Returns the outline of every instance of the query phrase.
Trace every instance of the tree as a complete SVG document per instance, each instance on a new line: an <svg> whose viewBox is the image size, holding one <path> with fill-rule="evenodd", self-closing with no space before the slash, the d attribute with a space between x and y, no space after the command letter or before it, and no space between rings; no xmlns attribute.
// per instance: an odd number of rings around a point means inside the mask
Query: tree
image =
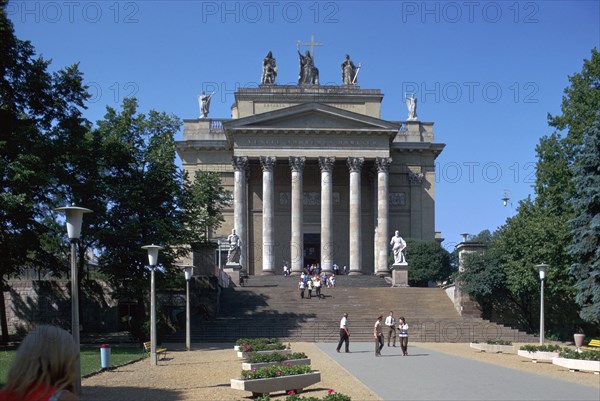
<svg viewBox="0 0 600 401"><path fill-rule="evenodd" d="M409 281L409 285L422 287L428 285L429 280L445 280L449 278L451 273L450 260L449 253L436 242L411 239L407 239L406 256L408 262L410 266Z"/></svg>
<svg viewBox="0 0 600 401"><path fill-rule="evenodd" d="M217 227L222 220L220 206L227 198L227 194L213 174L199 173L193 182L186 182L182 171L175 164L175 146L174 135L180 128L180 120L172 115L151 111L146 115L137 113L137 100L125 99L120 112L108 107L104 120L98 122L97 136L100 140L103 157L101 169L107 200L107 206L102 227L98 231L99 264L101 269L118 288L118 296L137 300L142 315L137 323L142 325L145 314L145 303L150 273L147 269L147 252L141 249L142 245L155 244L165 247L159 253L160 268L156 277L159 287L161 281L182 274L175 264L192 250L208 246L207 231Z"/></svg>
<svg viewBox="0 0 600 401"><path fill-rule="evenodd" d="M55 138L62 131L81 123L81 110L88 95L82 83L82 77L77 64L52 74L48 70L51 62L35 56L35 50L29 42L19 40L14 34L13 26L6 14L7 0L0 0L0 125L0 224L0 289L4 291L8 277L28 265L39 265L57 255L45 248L45 237L51 228L47 223L48 209L53 191L57 184L57 178L53 173L57 170L58 150L54 145ZM0 296L0 319L3 342L8 340L6 316L2 296Z"/></svg>
<svg viewBox="0 0 600 401"><path fill-rule="evenodd" d="M576 301L581 308L580 315L583 320L596 324L600 323L600 110L593 124L590 129L584 132L583 144L577 147L577 160L573 170L573 180L575 188L575 194L571 203L577 214L570 222L573 241L568 249L574 260L569 272L576 280L575 286L577 290Z"/></svg>

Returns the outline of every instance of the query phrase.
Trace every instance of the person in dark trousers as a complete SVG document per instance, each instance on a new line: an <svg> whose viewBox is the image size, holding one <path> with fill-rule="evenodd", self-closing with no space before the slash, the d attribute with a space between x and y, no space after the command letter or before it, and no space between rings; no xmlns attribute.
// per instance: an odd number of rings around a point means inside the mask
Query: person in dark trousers
<svg viewBox="0 0 600 401"><path fill-rule="evenodd" d="M384 337L382 329L382 324L381 324L383 317L381 314L377 319L374 326L374 330L375 350L375 356L381 356L381 350L384 346Z"/></svg>
<svg viewBox="0 0 600 401"><path fill-rule="evenodd" d="M399 320L398 328L399 334L400 344L403 354L403 356L408 356L407 348L408 344L408 331L409 327L407 323L406 322L404 317L400 317Z"/></svg>
<svg viewBox="0 0 600 401"><path fill-rule="evenodd" d="M387 346L389 347L390 345L390 341L393 337L393 345L395 348L396 344L396 328L395 330L396 321L395 317L393 315L393 311L390 311L388 316L385 320L385 324L388 328Z"/></svg>
<svg viewBox="0 0 600 401"><path fill-rule="evenodd" d="M347 320L348 314L344 313L343 317L340 322L340 338L336 351L339 353L343 343L345 342L345 352L349 354L349 338L350 334L348 330L347 324L348 324Z"/></svg>

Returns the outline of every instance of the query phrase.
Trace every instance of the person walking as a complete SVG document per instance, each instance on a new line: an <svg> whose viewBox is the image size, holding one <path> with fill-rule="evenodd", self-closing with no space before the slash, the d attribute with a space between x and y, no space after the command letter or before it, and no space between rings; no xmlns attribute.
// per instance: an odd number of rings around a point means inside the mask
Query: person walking
<svg viewBox="0 0 600 401"><path fill-rule="evenodd" d="M303 300L304 299L305 289L305 283L303 279L301 278L299 281L298 285L298 289L300 292L300 296Z"/></svg>
<svg viewBox="0 0 600 401"><path fill-rule="evenodd" d="M396 320L394 316L393 315L393 311L390 311L388 316L386 317L385 324L388 328L387 346L389 347L390 345L390 339L393 338L393 345L395 348L396 344Z"/></svg>
<svg viewBox="0 0 600 401"><path fill-rule="evenodd" d="M384 336L382 330L382 324L381 324L383 317L381 314L377 319L374 326L374 330L375 350L375 356L381 356L381 350L384 346Z"/></svg>
<svg viewBox="0 0 600 401"><path fill-rule="evenodd" d="M343 343L345 342L345 352L349 354L349 338L350 334L348 330L348 323L347 319L348 315L347 313L344 313L342 318L340 322L340 338L336 351L339 353Z"/></svg>
<svg viewBox="0 0 600 401"><path fill-rule="evenodd" d="M407 323L406 322L404 317L400 317L398 326L400 342L401 349L403 353L403 356L408 356L407 348L408 344L408 331L409 327Z"/></svg>
<svg viewBox="0 0 600 401"><path fill-rule="evenodd" d="M19 347L16 355L8 372L6 384L0 391L0 400L38 401L77 401L78 399L74 391L77 374L79 351L70 333L58 327L49 325L39 325L27 335Z"/></svg>
<svg viewBox="0 0 600 401"><path fill-rule="evenodd" d="M308 295L308 299L310 299L312 298L312 294L313 286L314 284L312 279L308 279L307 284Z"/></svg>

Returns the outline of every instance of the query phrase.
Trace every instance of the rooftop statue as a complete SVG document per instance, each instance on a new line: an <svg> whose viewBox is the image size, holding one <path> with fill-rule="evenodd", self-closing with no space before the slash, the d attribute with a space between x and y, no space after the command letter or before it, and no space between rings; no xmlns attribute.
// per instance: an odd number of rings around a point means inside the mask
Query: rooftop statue
<svg viewBox="0 0 600 401"><path fill-rule="evenodd" d="M297 49L299 57L299 77L298 84L306 84L319 85L319 73L318 69L314 65L314 60L309 51L307 50L303 56L300 52L300 44L298 44Z"/></svg>
<svg viewBox="0 0 600 401"><path fill-rule="evenodd" d="M361 68L360 63L358 69L353 63L348 54L347 53L344 61L341 65L342 71L342 81L344 85L352 85L357 83L357 76L360 69Z"/></svg>
<svg viewBox="0 0 600 401"><path fill-rule="evenodd" d="M276 79L277 73L276 59L272 57L272 53L270 50L269 52L263 61L262 71L261 84L274 84Z"/></svg>

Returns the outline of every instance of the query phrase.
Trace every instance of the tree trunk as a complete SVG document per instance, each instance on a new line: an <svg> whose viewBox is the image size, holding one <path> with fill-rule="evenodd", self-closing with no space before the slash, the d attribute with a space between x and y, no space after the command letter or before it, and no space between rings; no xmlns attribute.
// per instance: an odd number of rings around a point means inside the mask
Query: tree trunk
<svg viewBox="0 0 600 401"><path fill-rule="evenodd" d="M0 282L0 324L2 333L1 342L2 344L6 344L9 342L8 325L7 321L6 308L4 294L6 286L4 282Z"/></svg>

